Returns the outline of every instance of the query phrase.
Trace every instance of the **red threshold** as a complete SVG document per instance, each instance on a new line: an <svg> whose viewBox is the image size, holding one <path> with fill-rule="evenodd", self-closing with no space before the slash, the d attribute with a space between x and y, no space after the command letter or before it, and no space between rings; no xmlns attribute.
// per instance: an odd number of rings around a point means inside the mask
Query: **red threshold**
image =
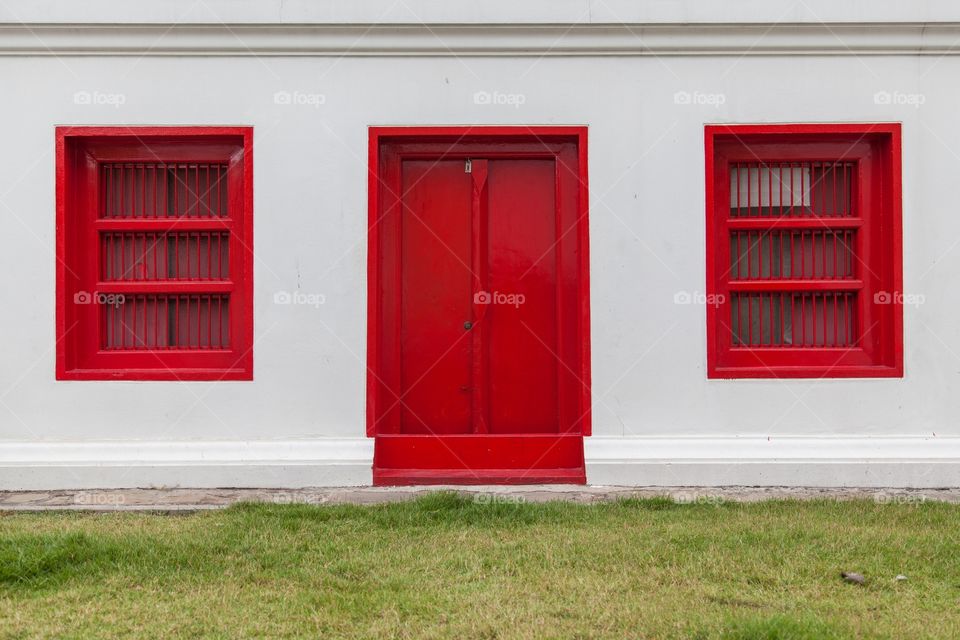
<svg viewBox="0 0 960 640"><path fill-rule="evenodd" d="M583 437L579 435L533 434L511 435L384 435L376 436L374 454L373 481L376 486L446 484L538 484L545 483L586 484L583 449Z"/></svg>

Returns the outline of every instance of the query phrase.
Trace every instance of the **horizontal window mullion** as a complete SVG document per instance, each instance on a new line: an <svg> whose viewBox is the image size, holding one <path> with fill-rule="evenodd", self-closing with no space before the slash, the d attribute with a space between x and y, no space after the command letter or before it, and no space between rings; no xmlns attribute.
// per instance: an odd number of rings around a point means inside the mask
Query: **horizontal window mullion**
<svg viewBox="0 0 960 640"><path fill-rule="evenodd" d="M94 228L100 231L135 233L154 231L164 232L197 231L209 231L213 232L224 231L231 231L234 225L233 220L226 218L205 218L201 219L189 218L174 218L134 218L98 219L94 221Z"/></svg>
<svg viewBox="0 0 960 640"><path fill-rule="evenodd" d="M778 231L787 230L823 230L828 231L836 229L856 229L864 226L864 220L860 218L826 217L806 218L770 217L762 218L738 218L728 219L724 223L730 231L743 230L754 230L761 231L774 230Z"/></svg>
<svg viewBox="0 0 960 640"><path fill-rule="evenodd" d="M235 284L231 281L219 280L202 280L182 281L164 280L162 281L138 281L134 282L128 281L101 281L96 284L96 292L106 294L115 293L135 295L140 294L215 294L230 293L234 292Z"/></svg>
<svg viewBox="0 0 960 640"><path fill-rule="evenodd" d="M797 279L759 279L757 280L732 280L725 282L724 290L733 291L764 291L857 291L864 288L864 282L859 279L809 279L805 280Z"/></svg>

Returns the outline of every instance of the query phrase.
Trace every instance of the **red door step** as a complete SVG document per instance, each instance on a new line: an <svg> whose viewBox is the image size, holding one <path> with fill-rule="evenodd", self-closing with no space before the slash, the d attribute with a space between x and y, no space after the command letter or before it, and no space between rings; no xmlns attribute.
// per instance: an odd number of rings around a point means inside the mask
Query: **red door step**
<svg viewBox="0 0 960 640"><path fill-rule="evenodd" d="M578 435L515 434L511 435L471 434L467 435L377 435L375 441L373 479L375 485L475 484L532 484L553 483L586 484L583 451L583 437Z"/></svg>

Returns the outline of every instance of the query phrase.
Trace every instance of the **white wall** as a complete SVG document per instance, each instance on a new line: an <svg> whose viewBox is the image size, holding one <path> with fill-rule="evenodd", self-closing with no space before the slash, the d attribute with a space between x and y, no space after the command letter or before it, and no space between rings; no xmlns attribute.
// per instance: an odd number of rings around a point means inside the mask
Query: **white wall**
<svg viewBox="0 0 960 640"><path fill-rule="evenodd" d="M744 41L744 55L702 56L597 55L472 57L304 56L0 56L4 93L0 106L0 286L5 298L0 345L0 488L156 484L277 486L369 482L370 442L364 439L367 126L377 124L588 124L595 436L587 444L589 481L635 484L747 483L944 485L960 482L960 321L955 275L960 273L960 224L955 195L960 166L959 58L953 56L865 55L756 56ZM702 306L674 304L677 291L704 292L704 123L898 121L903 123L904 290L923 295L924 304L905 308L905 378L891 380L707 381L705 373L705 318ZM56 124L163 125L239 124L255 126L255 381L251 382L185 383L54 382L54 128ZM274 292L299 290L326 296L320 307L274 305ZM522 96L521 106L474 104L478 90ZM122 95L120 106L75 104L77 91ZM322 96L322 104L278 105L276 91ZM721 104L677 105L673 94L686 91ZM877 91L885 91L922 104L876 104Z"/></svg>

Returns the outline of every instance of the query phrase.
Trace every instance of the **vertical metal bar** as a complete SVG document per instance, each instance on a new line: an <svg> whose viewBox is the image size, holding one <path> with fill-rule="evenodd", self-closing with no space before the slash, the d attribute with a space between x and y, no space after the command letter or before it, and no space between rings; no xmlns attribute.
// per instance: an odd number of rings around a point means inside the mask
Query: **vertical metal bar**
<svg viewBox="0 0 960 640"><path fill-rule="evenodd" d="M773 252L772 248L773 242L773 238L771 234L771 231L767 230L763 235L765 235L768 247L767 277L771 279L773 278Z"/></svg>
<svg viewBox="0 0 960 640"><path fill-rule="evenodd" d="M115 306L111 305L106 308L109 309L113 309L115 316L113 330L114 334L112 343L114 348L122 348L124 343L123 330L123 306L119 305Z"/></svg>
<svg viewBox="0 0 960 640"><path fill-rule="evenodd" d="M797 199L795 190L794 177L795 173L794 168L794 163L790 163L790 194L791 202L789 208L791 217L795 217L795 204ZM801 212L803 207L802 194L801 192L800 202ZM801 166L801 176L802 174L802 164Z"/></svg>
<svg viewBox="0 0 960 640"><path fill-rule="evenodd" d="M771 164L766 166L768 177L768 217L773 217L773 213L772 190L772 182L773 168Z"/></svg>
<svg viewBox="0 0 960 640"><path fill-rule="evenodd" d="M138 335L137 328L137 308L139 303L140 297L135 295L133 298L132 312L131 335L132 348L137 348L137 339Z"/></svg>
<svg viewBox="0 0 960 640"><path fill-rule="evenodd" d="M826 346L826 294L822 292L814 293L815 302L819 298L820 306L819 316L815 312L815 322L819 317L821 324L821 334L819 346ZM824 194L824 207L826 202L825 192ZM816 336L816 327L814 330ZM816 340L814 345L817 346Z"/></svg>
<svg viewBox="0 0 960 640"><path fill-rule="evenodd" d="M839 321L838 314L839 304L838 293L835 292L833 295L833 304L834 326L834 336L833 345L838 347L839 343L838 333L839 329Z"/></svg>
<svg viewBox="0 0 960 640"><path fill-rule="evenodd" d="M176 295L176 322L175 326L176 332L176 347L181 348L183 347L183 341L181 335L181 328L180 323L182 311L181 310L181 300L184 296L180 295Z"/></svg>
<svg viewBox="0 0 960 640"><path fill-rule="evenodd" d="M832 216L837 217L838 215L837 204L837 172L839 163L834 162L831 168L832 185L833 189L832 196L832 203L833 209Z"/></svg>
<svg viewBox="0 0 960 640"><path fill-rule="evenodd" d="M205 164L205 185L204 196L206 215L203 217L212 218L212 212L211 207L212 197L210 193L210 164Z"/></svg>
<svg viewBox="0 0 960 640"><path fill-rule="evenodd" d="M195 175L194 178L195 185L194 198L195 203L194 210L194 214L192 217L200 218L200 198L199 177L200 173L199 168L199 163L193 166Z"/></svg>
<svg viewBox="0 0 960 640"><path fill-rule="evenodd" d="M736 216L739 217L741 216L741 196L740 191L741 175L740 164L739 162L735 164L736 186L736 203L737 211Z"/></svg>
<svg viewBox="0 0 960 640"><path fill-rule="evenodd" d="M150 212L151 219L156 219L157 199L157 169L156 164L149 164L153 185Z"/></svg>
<svg viewBox="0 0 960 640"><path fill-rule="evenodd" d="M106 164L101 167L102 178L105 194L101 206L101 217L110 217L112 213L111 175L113 171L113 164Z"/></svg>
<svg viewBox="0 0 960 640"><path fill-rule="evenodd" d="M125 187L126 183L125 178L125 171L124 164L120 162L119 166L120 178L120 215L126 218L124 205L125 197Z"/></svg>
<svg viewBox="0 0 960 640"><path fill-rule="evenodd" d="M179 196L180 187L179 169L179 165L174 164L174 172L173 177L174 181L173 185L174 203L174 217L180 217Z"/></svg>
<svg viewBox="0 0 960 640"><path fill-rule="evenodd" d="M168 164L163 164L163 218L169 217L169 196L170 172Z"/></svg>
<svg viewBox="0 0 960 640"><path fill-rule="evenodd" d="M804 164L807 164L811 170L809 173L811 182L813 178L813 163L801 163L801 169L800 173L801 181L801 203L802 201L803 195L807 193L805 184L807 180L806 176L807 172L802 171ZM804 215L813 215L814 211L814 191L811 184L811 187L809 197L809 201L810 201L808 210L804 210Z"/></svg>
<svg viewBox="0 0 960 640"><path fill-rule="evenodd" d="M741 343L740 338L741 325L740 316L740 296L736 293L731 294L731 321L733 337L733 344L738 347ZM734 313L736 317L734 319Z"/></svg>
<svg viewBox="0 0 960 640"><path fill-rule="evenodd" d="M769 323L768 321L769 338L768 343L773 346L774 338L774 294L772 293L767 294L768 314Z"/></svg>
<svg viewBox="0 0 960 640"><path fill-rule="evenodd" d="M821 248L821 258L822 265L821 277L826 278L827 257L826 252L826 232L822 231L819 231L815 233L820 240Z"/></svg>
<svg viewBox="0 0 960 640"><path fill-rule="evenodd" d="M806 298L806 294L802 293L799 294L801 306L801 342L803 346L806 346Z"/></svg>
<svg viewBox="0 0 960 640"><path fill-rule="evenodd" d="M785 334L785 322L786 300L787 298L785 293L781 292L779 295L779 327L778 346L784 346Z"/></svg>
<svg viewBox="0 0 960 640"><path fill-rule="evenodd" d="M800 255L800 264L801 268L800 273L801 273L800 278L806 278L805 252L805 231L799 231L801 252Z"/></svg>
<svg viewBox="0 0 960 640"><path fill-rule="evenodd" d="M207 296L207 318L208 322L207 327L208 331L207 335L206 346L208 348L213 348L212 335L212 318L213 300L213 296Z"/></svg>
<svg viewBox="0 0 960 640"><path fill-rule="evenodd" d="M780 162L778 166L778 171L779 207L779 213L778 215L781 219L783 216L783 193L784 179L783 170L784 164Z"/></svg>
<svg viewBox="0 0 960 640"><path fill-rule="evenodd" d="M834 268L833 275L834 279L839 279L839 244L838 233L837 229L832 231L833 246Z"/></svg>

